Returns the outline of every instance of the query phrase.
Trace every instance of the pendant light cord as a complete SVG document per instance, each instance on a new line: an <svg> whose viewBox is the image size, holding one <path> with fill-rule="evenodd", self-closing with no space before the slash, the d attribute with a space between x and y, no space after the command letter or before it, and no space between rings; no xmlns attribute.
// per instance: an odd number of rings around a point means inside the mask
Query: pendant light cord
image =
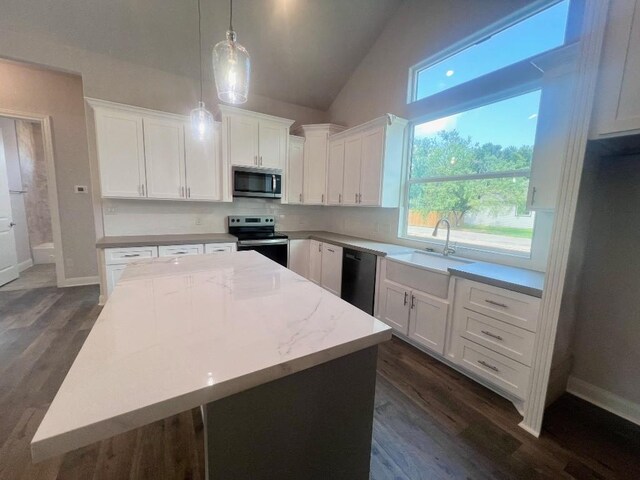
<svg viewBox="0 0 640 480"><path fill-rule="evenodd" d="M198 28L199 50L199 68L200 76L199 74L200 80L200 102L204 101L203 100L203 80L202 57L202 42L201 19L201 0L198 0Z"/></svg>
<svg viewBox="0 0 640 480"><path fill-rule="evenodd" d="M230 13L229 30L232 31L233 31L232 23L233 11L233 0L230 0Z"/></svg>

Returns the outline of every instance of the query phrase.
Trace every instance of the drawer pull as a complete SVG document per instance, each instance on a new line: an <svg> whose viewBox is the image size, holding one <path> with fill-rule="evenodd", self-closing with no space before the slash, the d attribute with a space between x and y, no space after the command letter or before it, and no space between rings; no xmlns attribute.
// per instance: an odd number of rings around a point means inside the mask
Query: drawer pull
<svg viewBox="0 0 640 480"><path fill-rule="evenodd" d="M503 308L507 308L509 307L505 304L494 301L489 299L485 299L485 302L489 303L489 304Z"/></svg>
<svg viewBox="0 0 640 480"><path fill-rule="evenodd" d="M124 253L123 258L129 258L138 257L141 255L139 254L125 254Z"/></svg>
<svg viewBox="0 0 640 480"><path fill-rule="evenodd" d="M503 337L497 335L485 330L481 330L481 334L482 333L490 337L494 338L498 340L503 341Z"/></svg>
<svg viewBox="0 0 640 480"><path fill-rule="evenodd" d="M335 253L335 250L331 249L332 248L327 248L328 251L332 253Z"/></svg>
<svg viewBox="0 0 640 480"><path fill-rule="evenodd" d="M477 362L481 365L492 370L496 372L499 372L499 369L496 367L482 360L478 360Z"/></svg>
<svg viewBox="0 0 640 480"><path fill-rule="evenodd" d="M186 251L179 251L174 253L177 255L184 255L190 253Z"/></svg>
<svg viewBox="0 0 640 480"><path fill-rule="evenodd" d="M403 305L406 306L408 302L408 292L404 292L404 301Z"/></svg>

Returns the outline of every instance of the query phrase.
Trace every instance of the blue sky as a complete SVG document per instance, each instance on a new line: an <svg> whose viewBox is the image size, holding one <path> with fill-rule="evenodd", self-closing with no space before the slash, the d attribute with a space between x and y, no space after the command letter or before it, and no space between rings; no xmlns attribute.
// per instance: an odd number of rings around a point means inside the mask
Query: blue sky
<svg viewBox="0 0 640 480"><path fill-rule="evenodd" d="M569 4L569 0L563 1L493 36L487 40L450 57L420 72L418 76L418 99L441 91L563 44L564 40ZM490 142L506 145L533 144L540 96L539 92L533 92L528 94L433 122L432 125L416 126L416 135L422 133L427 134L435 130L455 128L481 143Z"/></svg>

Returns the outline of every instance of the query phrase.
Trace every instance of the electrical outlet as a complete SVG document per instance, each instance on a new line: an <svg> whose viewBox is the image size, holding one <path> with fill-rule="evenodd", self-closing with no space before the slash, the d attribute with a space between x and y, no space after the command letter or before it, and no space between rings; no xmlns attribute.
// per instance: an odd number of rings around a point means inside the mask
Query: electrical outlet
<svg viewBox="0 0 640 480"><path fill-rule="evenodd" d="M195 225L200 226L198 225L202 225L202 221L201 217L196 217L195 220Z"/></svg>
<svg viewBox="0 0 640 480"><path fill-rule="evenodd" d="M113 206L109 207L108 206L105 210L105 215L116 215L117 213L117 207Z"/></svg>
<svg viewBox="0 0 640 480"><path fill-rule="evenodd" d="M75 193L80 193L84 194L88 193L88 187L83 185L75 185L74 188Z"/></svg>

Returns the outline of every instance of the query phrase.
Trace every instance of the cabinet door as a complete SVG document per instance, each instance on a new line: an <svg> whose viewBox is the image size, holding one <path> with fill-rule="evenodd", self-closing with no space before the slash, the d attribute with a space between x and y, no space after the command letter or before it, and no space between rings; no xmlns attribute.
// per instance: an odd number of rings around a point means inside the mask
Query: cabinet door
<svg viewBox="0 0 640 480"><path fill-rule="evenodd" d="M173 199L186 198L186 194L184 178L185 151L184 138L184 127L182 122L169 119L144 117L144 138L147 184L147 197L152 198Z"/></svg>
<svg viewBox="0 0 640 480"><path fill-rule="evenodd" d="M321 286L338 296L341 296L342 272L342 262L343 250L342 248L325 242L322 249L322 268L321 277L322 279Z"/></svg>
<svg viewBox="0 0 640 480"><path fill-rule="evenodd" d="M297 240L289 240L289 249L288 268L307 279L309 275L310 253L310 240L302 239Z"/></svg>
<svg viewBox="0 0 640 480"><path fill-rule="evenodd" d="M287 188L288 204L296 204L303 203L303 193L304 171L303 167L304 159L304 139L299 137L294 137L290 137L289 146L288 171L287 180L288 184Z"/></svg>
<svg viewBox="0 0 640 480"><path fill-rule="evenodd" d="M258 165L261 167L278 169L282 169L285 167L287 152L288 129L279 124L275 124L264 120L259 122L259 158Z"/></svg>
<svg viewBox="0 0 640 480"><path fill-rule="evenodd" d="M220 154L220 129L217 123L209 139L201 140L194 137L191 133L189 126L185 124L185 161L186 183L186 197L193 200L199 200L216 201L221 199L221 177Z"/></svg>
<svg viewBox="0 0 640 480"><path fill-rule="evenodd" d="M257 166L259 153L259 120L241 115L230 115L226 118L227 124L227 150L228 160L230 165L245 166Z"/></svg>
<svg viewBox="0 0 640 480"><path fill-rule="evenodd" d="M124 197L128 198L144 196L146 189L143 128L142 116L110 110L96 109L95 113L96 131L96 138L100 173L101 193L102 197Z"/></svg>
<svg viewBox="0 0 640 480"><path fill-rule="evenodd" d="M111 295L123 272L127 265L125 263L120 265L110 265L106 266L107 288L107 296Z"/></svg>
<svg viewBox="0 0 640 480"><path fill-rule="evenodd" d="M427 348L441 355L444 353L444 346L446 330L448 303L417 291L413 291L411 297L409 331L409 337L413 339Z"/></svg>
<svg viewBox="0 0 640 480"><path fill-rule="evenodd" d="M362 205L375 206L381 204L381 195L384 149L384 144L385 132L384 128L377 128L362 135L362 150L360 184L360 192L359 203Z"/></svg>
<svg viewBox="0 0 640 480"><path fill-rule="evenodd" d="M381 311L381 319L390 326L404 335L408 335L409 315L409 302L410 292L400 285L390 281L384 280L381 287L382 300Z"/></svg>
<svg viewBox="0 0 640 480"><path fill-rule="evenodd" d="M304 204L323 204L325 201L327 162L327 135L311 135L306 137L304 153Z"/></svg>
<svg viewBox="0 0 640 480"><path fill-rule="evenodd" d="M527 202L527 208L531 210L553 210L555 207L563 164L565 163L571 116L571 89L576 77L572 74L568 73L544 78L543 83L535 141L532 158L531 172Z"/></svg>
<svg viewBox="0 0 640 480"><path fill-rule="evenodd" d="M199 255L204 253L204 244L187 244L184 245L159 246L159 257L185 256L188 255Z"/></svg>
<svg viewBox="0 0 640 480"><path fill-rule="evenodd" d="M314 240L310 240L309 259L309 274L308 279L316 284L320 285L322 281L322 250L323 244L320 242Z"/></svg>
<svg viewBox="0 0 640 480"><path fill-rule="evenodd" d="M343 205L355 205L359 204L361 166L362 150L362 136L359 135L345 139L343 197Z"/></svg>
<svg viewBox="0 0 640 480"><path fill-rule="evenodd" d="M343 186L344 154L344 140L329 141L328 177L327 186L327 203L331 205L338 205L342 203Z"/></svg>

